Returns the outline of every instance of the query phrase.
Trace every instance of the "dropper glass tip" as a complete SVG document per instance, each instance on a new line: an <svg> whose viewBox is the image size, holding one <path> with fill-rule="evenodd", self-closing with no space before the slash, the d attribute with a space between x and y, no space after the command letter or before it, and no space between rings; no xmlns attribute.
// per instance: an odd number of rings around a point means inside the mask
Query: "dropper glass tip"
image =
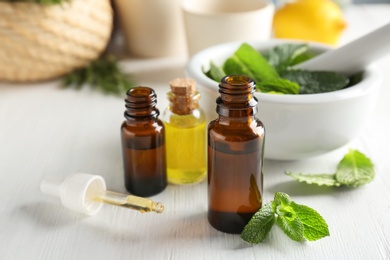
<svg viewBox="0 0 390 260"><path fill-rule="evenodd" d="M154 204L152 210L157 213L163 213L164 209L164 204L163 204L159 202L158 202Z"/></svg>

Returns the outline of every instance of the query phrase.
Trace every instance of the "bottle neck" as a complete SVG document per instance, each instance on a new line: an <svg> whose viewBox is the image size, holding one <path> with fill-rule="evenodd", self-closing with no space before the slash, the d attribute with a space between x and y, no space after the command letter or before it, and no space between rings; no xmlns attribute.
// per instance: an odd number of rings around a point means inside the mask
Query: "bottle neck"
<svg viewBox="0 0 390 260"><path fill-rule="evenodd" d="M256 119L254 115L252 116L227 116L219 115L218 119L217 119L219 124L224 125L234 126L237 127L241 127L244 125L250 125L253 123L251 122L256 122Z"/></svg>
<svg viewBox="0 0 390 260"><path fill-rule="evenodd" d="M157 98L156 94L153 89L146 87L136 87L127 91L126 95L125 104L126 110L124 114L125 118L129 121L140 120L145 120L153 118L157 118L159 114L159 110L156 107L157 102Z"/></svg>
<svg viewBox="0 0 390 260"><path fill-rule="evenodd" d="M217 106L217 112L221 117L242 118L254 117L257 112L257 100L253 95L256 86L254 81L250 78L246 76L233 75L224 77L219 85L219 89L220 97L216 100Z"/></svg>
<svg viewBox="0 0 390 260"><path fill-rule="evenodd" d="M170 103L169 107L172 112L178 115L185 115L192 114L193 110L199 108L199 104L200 94L199 92L195 92L195 94L189 96L185 95L177 95L172 92L169 92L167 96Z"/></svg>

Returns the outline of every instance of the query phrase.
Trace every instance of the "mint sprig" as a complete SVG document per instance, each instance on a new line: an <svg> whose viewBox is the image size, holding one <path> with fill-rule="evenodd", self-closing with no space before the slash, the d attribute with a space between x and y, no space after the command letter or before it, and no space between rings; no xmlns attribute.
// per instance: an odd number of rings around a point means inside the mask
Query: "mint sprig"
<svg viewBox="0 0 390 260"><path fill-rule="evenodd" d="M370 159L362 153L357 150L353 150L351 149L344 157L339 163L337 167L336 173L332 174L305 174L299 173L285 172L285 174L290 176L299 181L311 184L330 186L340 186L344 185L350 187L358 187L368 183L372 181L375 176L374 165Z"/></svg>
<svg viewBox="0 0 390 260"><path fill-rule="evenodd" d="M302 241L304 238L310 241L314 241L330 235L327 223L317 211L307 206L298 204L292 201L288 195L284 193L278 192L275 195L274 200L266 204L256 213L245 227L241 234L241 238L248 243L257 244L263 241L270 231L274 223L276 222L286 235L295 241Z"/></svg>

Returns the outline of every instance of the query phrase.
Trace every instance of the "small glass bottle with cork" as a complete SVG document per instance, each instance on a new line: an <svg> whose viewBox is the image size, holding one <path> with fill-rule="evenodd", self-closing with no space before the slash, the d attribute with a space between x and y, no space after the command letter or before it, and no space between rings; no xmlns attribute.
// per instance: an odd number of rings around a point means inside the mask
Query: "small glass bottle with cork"
<svg viewBox="0 0 390 260"><path fill-rule="evenodd" d="M169 82L171 90L167 95L169 101L169 105L165 110L163 114L163 119L166 130L167 164L167 168L168 182L175 184L190 184L199 182L205 179L207 170L206 153L206 117L203 109L199 107L200 94L196 89L196 81L189 78L177 78Z"/></svg>

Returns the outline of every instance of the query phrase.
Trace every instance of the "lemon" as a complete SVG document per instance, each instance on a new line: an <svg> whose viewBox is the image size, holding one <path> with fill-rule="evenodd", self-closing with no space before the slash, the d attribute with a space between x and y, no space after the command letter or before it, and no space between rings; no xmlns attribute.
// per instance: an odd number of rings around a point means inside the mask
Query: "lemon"
<svg viewBox="0 0 390 260"><path fill-rule="evenodd" d="M297 39L320 42L331 45L336 45L342 32L346 26L341 9L337 4L330 0L297 0L286 4L275 12L273 23L274 35L277 38L284 38Z"/></svg>

